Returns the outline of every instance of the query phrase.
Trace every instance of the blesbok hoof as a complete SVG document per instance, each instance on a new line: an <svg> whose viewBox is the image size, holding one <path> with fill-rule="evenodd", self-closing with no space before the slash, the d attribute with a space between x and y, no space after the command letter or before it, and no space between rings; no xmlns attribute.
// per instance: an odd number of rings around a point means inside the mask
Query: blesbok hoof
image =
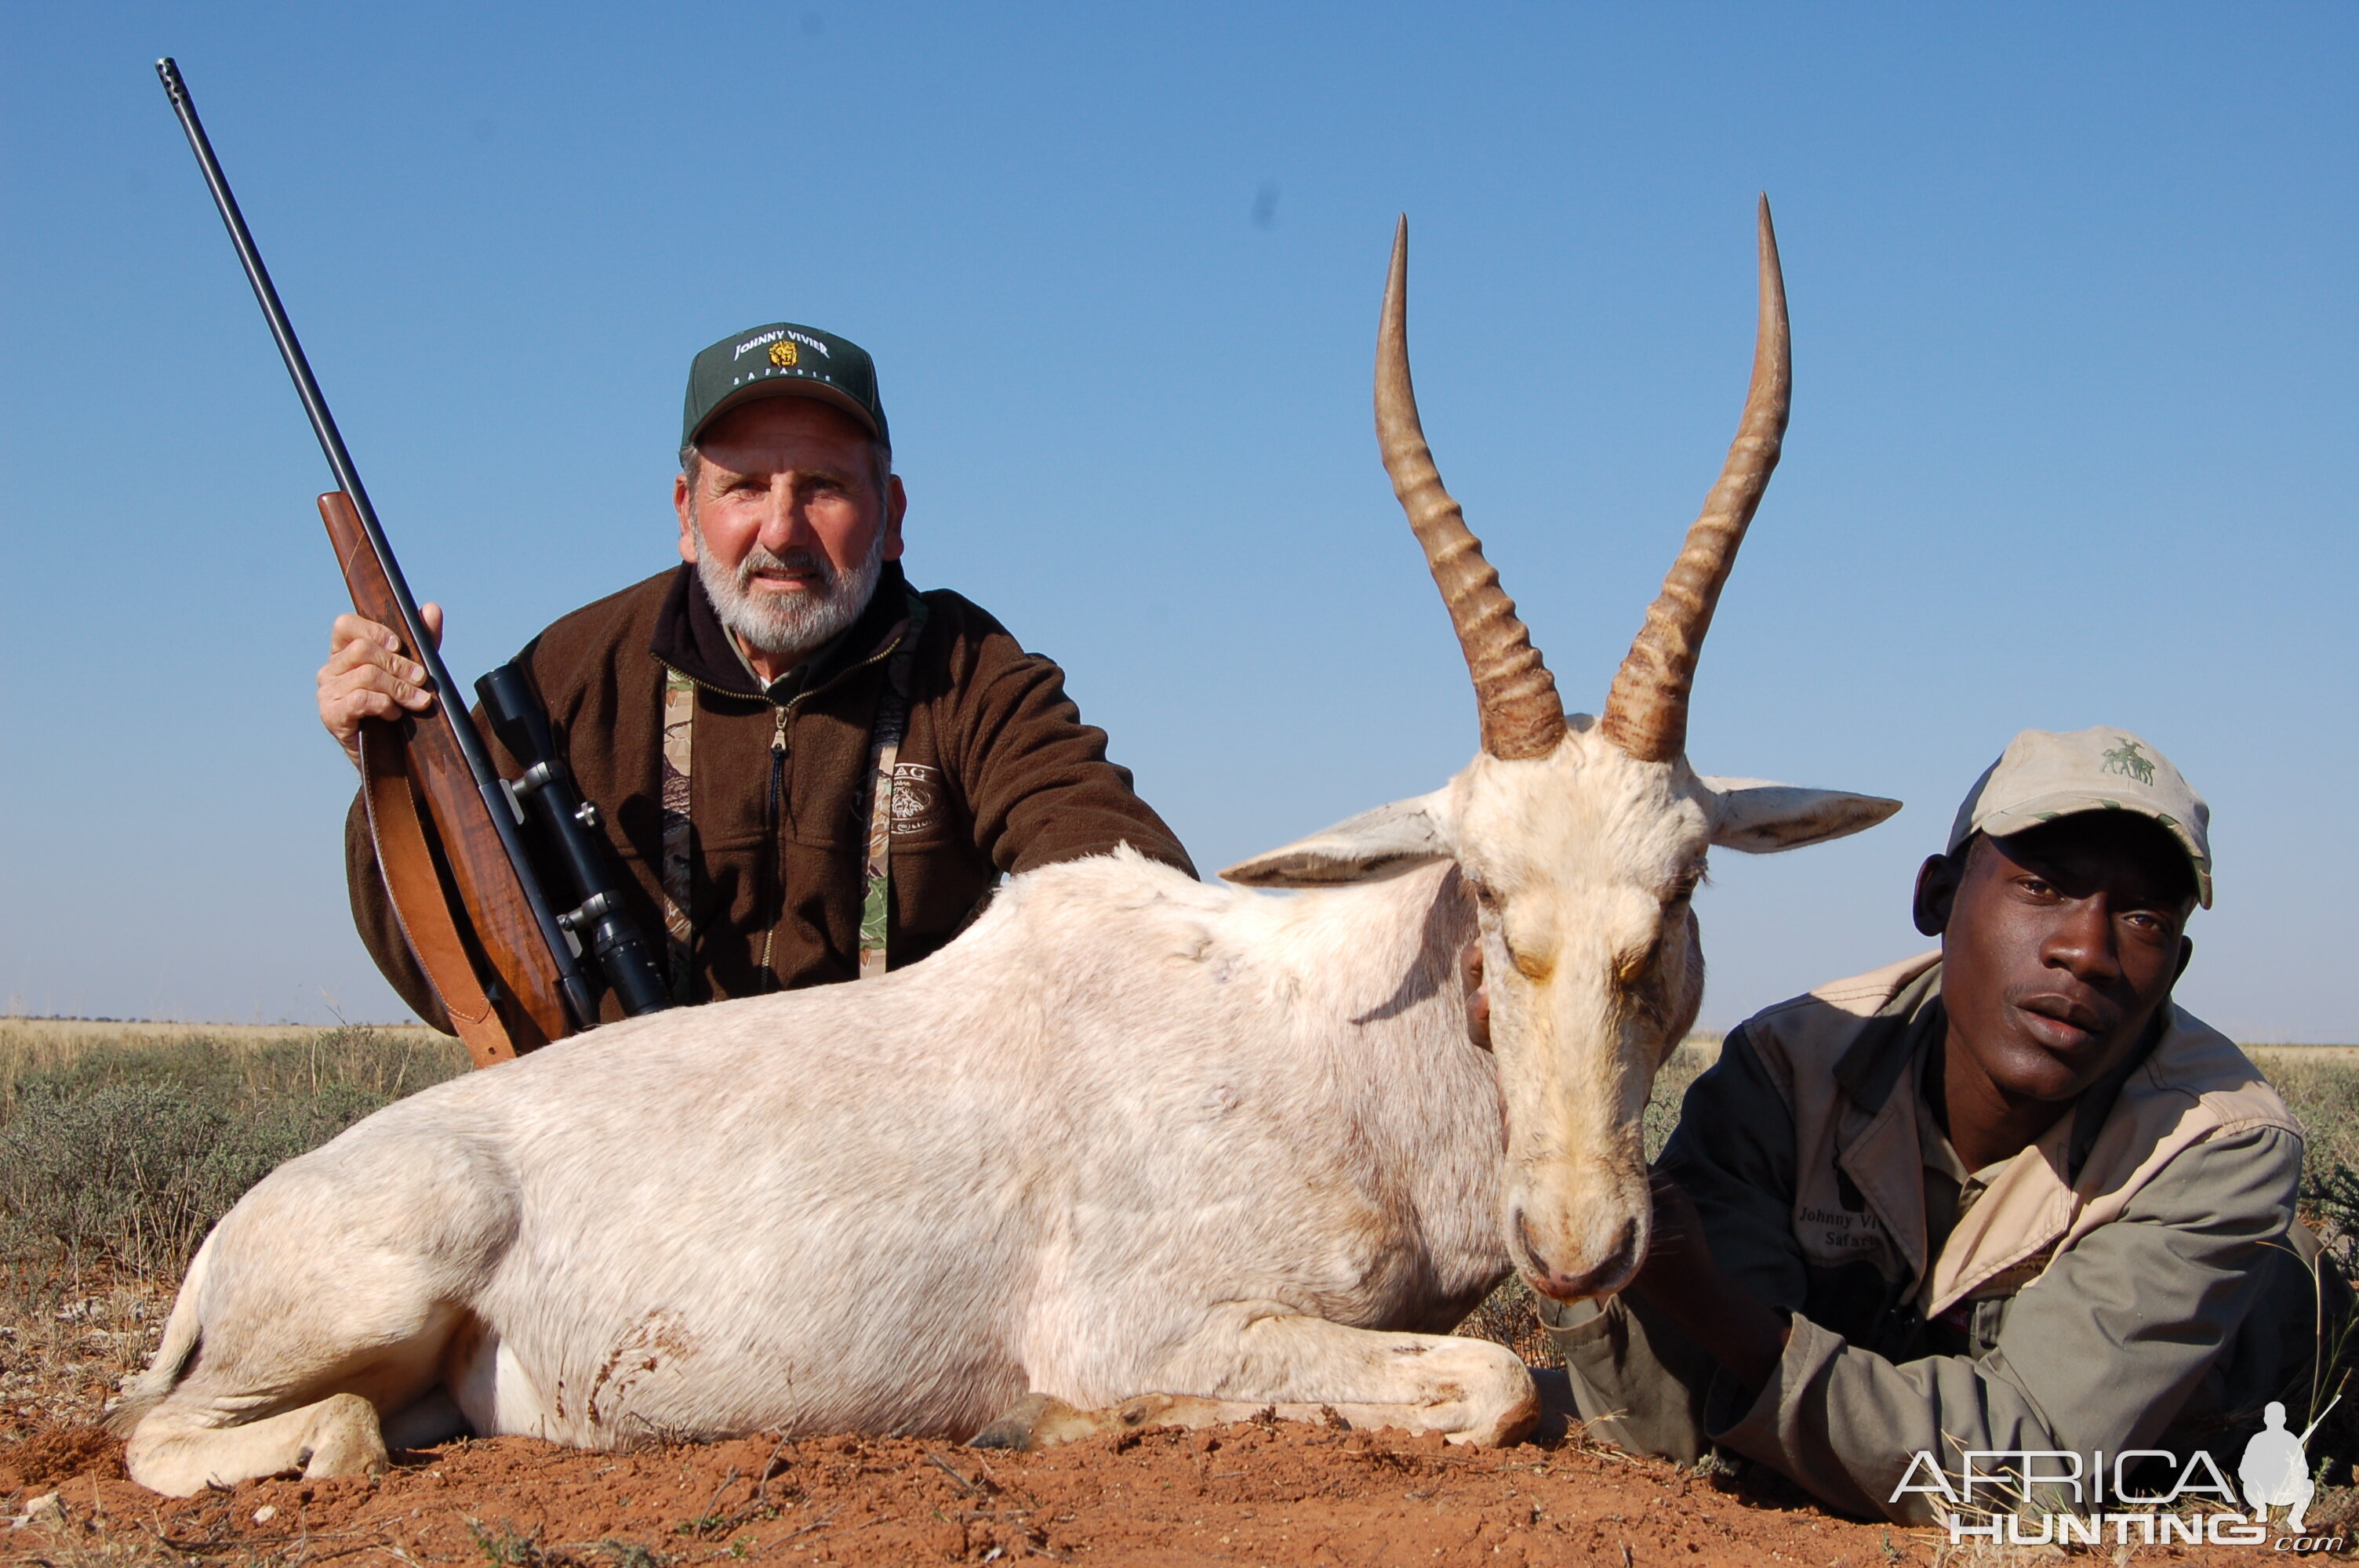
<svg viewBox="0 0 2359 1568"><path fill-rule="evenodd" d="M1527 1375L1520 1397L1514 1398L1494 1419L1474 1428L1448 1434L1451 1443L1484 1448L1504 1448L1521 1442L1539 1425L1545 1412L1544 1400L1535 1381Z"/></svg>
<svg viewBox="0 0 2359 1568"><path fill-rule="evenodd" d="M1086 1423L1086 1418L1071 1405L1042 1393L1029 1393L990 1422L967 1442L971 1448L1032 1451L1066 1440L1070 1437L1047 1435L1061 1426Z"/></svg>
<svg viewBox="0 0 2359 1568"><path fill-rule="evenodd" d="M375 1410L365 1398L348 1392L332 1396L314 1408L306 1451L298 1456L305 1479L382 1474L389 1468L389 1457Z"/></svg>
<svg viewBox="0 0 2359 1568"><path fill-rule="evenodd" d="M1214 1401L1162 1394L1140 1395L1118 1405L1085 1411L1048 1395L1036 1392L1027 1395L970 1439L968 1447L1037 1451L1088 1437L1138 1431L1156 1426L1201 1426L1236 1417Z"/></svg>

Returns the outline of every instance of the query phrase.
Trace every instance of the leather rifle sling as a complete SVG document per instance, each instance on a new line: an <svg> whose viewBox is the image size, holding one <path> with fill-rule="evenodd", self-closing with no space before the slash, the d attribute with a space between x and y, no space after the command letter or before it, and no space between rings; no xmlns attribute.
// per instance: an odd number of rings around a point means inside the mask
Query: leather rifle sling
<svg viewBox="0 0 2359 1568"><path fill-rule="evenodd" d="M372 843L401 931L478 1068L516 1057L516 1046L481 982L451 913L450 897L434 864L410 773L406 742L398 726L369 719L361 723L359 741L364 784L364 795Z"/></svg>

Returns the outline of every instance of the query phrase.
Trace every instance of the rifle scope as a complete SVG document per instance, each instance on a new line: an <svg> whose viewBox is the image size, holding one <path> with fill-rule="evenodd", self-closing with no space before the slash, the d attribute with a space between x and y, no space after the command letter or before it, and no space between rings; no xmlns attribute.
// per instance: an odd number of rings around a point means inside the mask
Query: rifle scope
<svg viewBox="0 0 2359 1568"><path fill-rule="evenodd" d="M556 915L557 924L571 936L586 940L627 1014L635 1016L666 1008L670 1001L645 939L624 908L622 889L612 872L596 806L582 798L558 751L549 719L522 670L512 661L484 675L474 686L495 735L526 769L521 778L508 787L538 820L577 903Z"/></svg>

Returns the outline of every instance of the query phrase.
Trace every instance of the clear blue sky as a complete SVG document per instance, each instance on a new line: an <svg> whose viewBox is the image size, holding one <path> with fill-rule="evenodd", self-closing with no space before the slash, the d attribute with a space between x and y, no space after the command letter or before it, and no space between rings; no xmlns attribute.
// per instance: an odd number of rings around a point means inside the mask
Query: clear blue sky
<svg viewBox="0 0 2359 1568"><path fill-rule="evenodd" d="M178 56L414 584L451 607L450 662L467 681L564 611L667 566L679 389L692 351L740 326L783 317L828 325L875 351L909 492L912 577L964 590L1068 668L1074 694L1207 869L1448 777L1475 743L1464 670L1375 459L1367 404L1374 324L1393 215L1409 212L1418 385L1440 462L1574 706L1594 707L1732 434L1751 346L1753 195L1774 200L1793 307L1797 391L1788 449L1706 650L1691 738L1700 768L1897 795L1905 813L1846 844L1759 860L1724 855L1703 898L1712 1023L1915 949L1907 887L1973 777L2018 727L2129 726L2173 756L2215 806L2219 888L2182 1000L2245 1037L2359 1040L2345 913L2354 884L2354 429L2359 429L2359 11L2348 6L878 6L759 5L0 7L0 1004L38 1011L271 1021L400 1015L348 927L339 842L352 776L313 717L311 680L342 590L310 503L328 478L149 65Z"/></svg>

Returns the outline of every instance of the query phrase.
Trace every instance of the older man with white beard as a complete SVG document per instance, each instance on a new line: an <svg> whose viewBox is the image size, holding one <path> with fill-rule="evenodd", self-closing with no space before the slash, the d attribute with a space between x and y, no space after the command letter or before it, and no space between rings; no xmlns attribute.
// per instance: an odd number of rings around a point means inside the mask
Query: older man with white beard
<svg viewBox="0 0 2359 1568"><path fill-rule="evenodd" d="M873 975L921 959L957 935L1003 873L1127 847L1195 874L1177 839L1106 756L1103 732L1082 723L1056 664L1024 651L993 617L953 591L911 589L900 567L906 503L869 355L848 341L814 328L779 322L723 339L691 363L674 501L683 564L560 619L521 655L585 796L599 804L643 930L662 933L673 996L686 1003ZM355 758L359 721L428 709L422 672L383 625L340 615L318 687L321 721ZM393 916L357 800L347 824L347 871L356 924L380 968L422 1019L447 1028L447 1018ZM494 756L510 777L521 770L495 742ZM424 617L439 637L441 611L429 603Z"/></svg>

